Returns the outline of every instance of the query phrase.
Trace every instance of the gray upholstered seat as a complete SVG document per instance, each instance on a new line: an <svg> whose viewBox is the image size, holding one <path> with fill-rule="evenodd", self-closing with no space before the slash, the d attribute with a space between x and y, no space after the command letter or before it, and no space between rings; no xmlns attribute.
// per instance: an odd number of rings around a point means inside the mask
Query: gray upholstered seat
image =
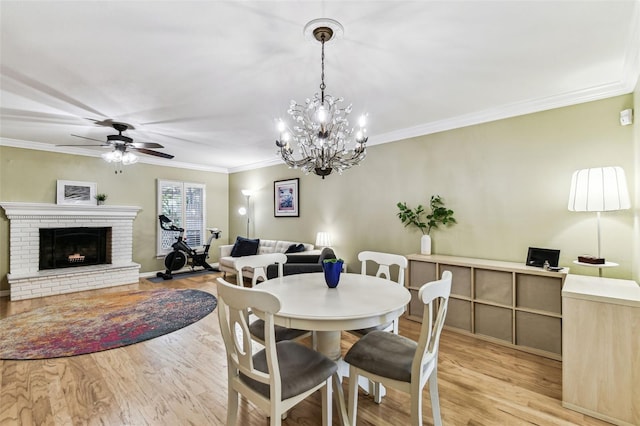
<svg viewBox="0 0 640 426"><path fill-rule="evenodd" d="M349 365L349 418L352 425L356 424L358 392L358 377L362 376L377 384L393 387L411 395L411 425L415 426L422 425L422 391L425 384L429 383L434 425L441 425L437 379L437 365L440 334L445 321L451 287L452 275L450 271L444 271L440 280L427 283L420 288L417 298L425 304L420 335L418 342L387 331L373 331L364 336L351 347L344 359Z"/></svg>
<svg viewBox="0 0 640 426"><path fill-rule="evenodd" d="M323 381L337 371L337 364L318 352L311 350L307 347L293 341L281 341L276 344L276 349L281 378L282 398L287 399L300 394L312 388ZM270 394L268 385L252 379L241 373L240 378L251 388L268 398ZM261 350L253 356L254 368L259 371L268 372L265 350Z"/></svg>
<svg viewBox="0 0 640 426"><path fill-rule="evenodd" d="M411 369L417 346L416 342L403 336L383 331L372 331L360 339L345 356L345 361L350 364L378 375L405 382L411 382Z"/></svg>
<svg viewBox="0 0 640 426"><path fill-rule="evenodd" d="M307 330L293 329L275 325L275 339L277 343L284 340L292 340L308 336L311 333ZM261 343L264 342L265 337L264 326L265 324L263 320L257 319L249 324L249 329L252 336Z"/></svg>

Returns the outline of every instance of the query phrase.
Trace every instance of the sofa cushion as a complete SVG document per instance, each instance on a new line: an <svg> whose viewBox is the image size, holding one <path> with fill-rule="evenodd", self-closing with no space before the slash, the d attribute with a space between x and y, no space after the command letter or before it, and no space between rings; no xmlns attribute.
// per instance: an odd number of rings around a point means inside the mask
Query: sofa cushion
<svg viewBox="0 0 640 426"><path fill-rule="evenodd" d="M231 257L239 257L252 255L256 255L258 251L260 240L258 239L249 239L238 236L234 245L231 252Z"/></svg>

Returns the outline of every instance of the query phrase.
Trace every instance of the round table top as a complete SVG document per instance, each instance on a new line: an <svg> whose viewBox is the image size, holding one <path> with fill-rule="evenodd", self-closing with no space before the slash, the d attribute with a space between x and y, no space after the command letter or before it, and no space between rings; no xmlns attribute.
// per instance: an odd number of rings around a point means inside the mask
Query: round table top
<svg viewBox="0 0 640 426"><path fill-rule="evenodd" d="M292 328L325 331L359 329L386 323L400 316L404 311L411 298L410 292L402 286L392 281L367 275L342 273L337 288L329 288L325 282L323 273L311 273L290 275L265 281L255 287L273 293L280 299L281 309L275 316L276 324Z"/></svg>

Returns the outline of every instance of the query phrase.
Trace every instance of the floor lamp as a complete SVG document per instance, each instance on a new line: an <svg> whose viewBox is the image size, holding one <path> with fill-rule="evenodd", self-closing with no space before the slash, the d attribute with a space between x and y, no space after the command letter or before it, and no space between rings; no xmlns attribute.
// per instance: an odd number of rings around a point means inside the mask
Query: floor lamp
<svg viewBox="0 0 640 426"><path fill-rule="evenodd" d="M247 216L246 231L246 237L249 238L250 220L250 201L251 191L246 189L244 189L241 191L246 200L246 205L245 207L241 207L238 211L240 215L244 216L245 215Z"/></svg>
<svg viewBox="0 0 640 426"><path fill-rule="evenodd" d="M612 211L630 209L630 200L624 172L621 167L601 167L577 170L573 173L570 190L568 210L582 212L597 212L597 257L592 266L599 267L599 275L602 276L602 266L618 266L613 264L607 265L605 261L601 256L601 239L600 216L602 211Z"/></svg>

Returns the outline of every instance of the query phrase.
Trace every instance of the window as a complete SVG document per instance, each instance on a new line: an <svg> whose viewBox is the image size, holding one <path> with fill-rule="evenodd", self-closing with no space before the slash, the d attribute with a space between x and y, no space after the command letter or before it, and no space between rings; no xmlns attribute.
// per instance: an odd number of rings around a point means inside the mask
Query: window
<svg viewBox="0 0 640 426"><path fill-rule="evenodd" d="M185 229L184 236L188 245L194 249L203 245L205 237L205 184L158 180L158 216L163 214L172 220L174 225ZM171 246L176 240L179 233L160 229L157 240L158 254L162 255L171 251Z"/></svg>

